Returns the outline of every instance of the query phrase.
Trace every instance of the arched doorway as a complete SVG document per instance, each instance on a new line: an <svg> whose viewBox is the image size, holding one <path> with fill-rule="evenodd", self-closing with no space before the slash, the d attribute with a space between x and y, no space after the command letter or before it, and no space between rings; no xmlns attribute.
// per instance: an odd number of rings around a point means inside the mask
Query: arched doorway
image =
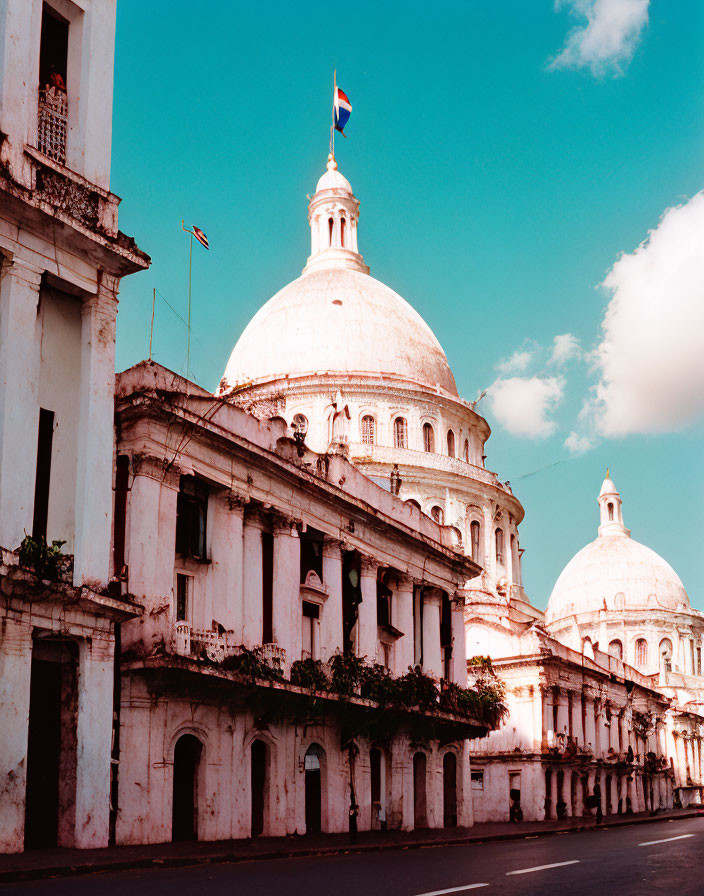
<svg viewBox="0 0 704 896"><path fill-rule="evenodd" d="M202 751L202 744L198 738L191 734L184 734L177 741L174 750L173 777L172 832L172 841L189 841L198 839L197 820L197 796L198 772Z"/></svg>
<svg viewBox="0 0 704 896"><path fill-rule="evenodd" d="M267 746L262 740L256 739L251 746L251 836L256 837L262 834L264 829L267 777Z"/></svg>
<svg viewBox="0 0 704 896"><path fill-rule="evenodd" d="M444 827L457 827L457 758L454 752L448 751L443 758L443 821Z"/></svg>
<svg viewBox="0 0 704 896"><path fill-rule="evenodd" d="M305 820L307 833L317 833L321 832L322 809L321 805L322 797L322 761L324 757L324 751L320 745L313 743L307 750L304 760L305 782Z"/></svg>
<svg viewBox="0 0 704 896"><path fill-rule="evenodd" d="M413 758L414 794L414 828L424 828L428 827L427 814L427 798L426 781L427 761L425 753L418 751Z"/></svg>

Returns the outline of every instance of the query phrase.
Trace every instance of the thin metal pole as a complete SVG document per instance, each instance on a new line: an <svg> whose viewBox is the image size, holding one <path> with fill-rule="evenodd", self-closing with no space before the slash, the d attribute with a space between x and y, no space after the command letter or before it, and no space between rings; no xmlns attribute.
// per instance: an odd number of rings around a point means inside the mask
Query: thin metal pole
<svg viewBox="0 0 704 896"><path fill-rule="evenodd" d="M335 152L334 148L335 136L335 112L336 90L336 69L334 69L333 99L332 112L331 142L331 154L334 159Z"/></svg>
<svg viewBox="0 0 704 896"><path fill-rule="evenodd" d="M186 379L189 379L190 363L190 349L191 327L191 288L192 258L193 234L189 230L190 236L189 259L188 301L187 326L187 352L186 375Z"/></svg>
<svg viewBox="0 0 704 896"><path fill-rule="evenodd" d="M149 360L153 359L152 358L152 346L153 334L155 311L156 289L155 287L153 290L153 298L151 320L150 328L149 349Z"/></svg>

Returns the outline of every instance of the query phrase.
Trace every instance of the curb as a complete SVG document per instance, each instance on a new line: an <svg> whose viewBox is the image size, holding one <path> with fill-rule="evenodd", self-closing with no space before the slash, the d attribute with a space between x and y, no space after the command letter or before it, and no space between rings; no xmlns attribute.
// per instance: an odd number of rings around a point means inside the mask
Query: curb
<svg viewBox="0 0 704 896"><path fill-rule="evenodd" d="M526 839L646 824L672 820L687 819L704 816L704 808L674 816L660 815L608 821L599 825L587 823L557 829L470 835L459 838L435 839L419 839L406 842L354 843L315 847L282 848L251 854L230 850L204 855L197 855L112 859L100 862L72 865L66 864L36 868L0 870L0 884L99 873L156 868L172 868L211 864L229 864L277 859L366 853L373 852L455 846Z"/></svg>

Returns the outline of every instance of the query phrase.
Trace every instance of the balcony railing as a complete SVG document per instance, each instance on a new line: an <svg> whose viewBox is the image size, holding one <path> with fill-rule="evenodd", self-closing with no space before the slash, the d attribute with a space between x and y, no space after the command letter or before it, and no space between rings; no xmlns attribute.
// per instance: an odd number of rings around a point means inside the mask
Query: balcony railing
<svg viewBox="0 0 704 896"><path fill-rule="evenodd" d="M174 624L173 637L173 649L176 654L186 657L205 655L211 662L220 663L228 657L235 656L242 652L242 645L236 640L234 632L228 631L221 634L217 631L197 629L192 627L187 621L179 621ZM286 653L285 649L274 643L260 645L256 648L256 652L261 660L272 666L278 665L282 670L286 669Z"/></svg>
<svg viewBox="0 0 704 896"><path fill-rule="evenodd" d="M53 87L48 89L40 89L38 100L38 118L37 149L45 155L62 165L66 165L66 152L68 109L68 102L66 93Z"/></svg>

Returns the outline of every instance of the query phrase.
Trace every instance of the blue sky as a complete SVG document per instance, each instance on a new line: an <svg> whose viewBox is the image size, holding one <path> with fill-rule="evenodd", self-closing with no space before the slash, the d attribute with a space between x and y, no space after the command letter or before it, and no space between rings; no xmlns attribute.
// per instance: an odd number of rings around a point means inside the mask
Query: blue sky
<svg viewBox="0 0 704 896"><path fill-rule="evenodd" d="M688 376L686 353L674 360L643 337L642 367L664 371L665 400L649 402L646 370L641 370L642 420L619 433L617 399L610 390L611 423L606 427L592 411L577 417L598 382L616 378L616 388L631 388L632 358L620 372L601 368L594 351L603 340L602 321L614 291L599 286L622 253L633 253L669 208L686 204L703 188L704 128L704 6L697 0L639 0L647 17L625 34L619 54L588 57L587 38L599 40L598 21L590 24L567 2L556 8L551 0L429 3L246 3L119 0L115 72L112 189L123 197L119 223L153 258L151 270L123 281L118 322L117 368L121 370L147 356L152 288L185 316L188 242L181 230L181 218L206 230L212 251L194 248L192 370L199 383L214 390L238 335L261 304L301 272L310 247L305 205L326 162L333 67L354 108L346 140L338 140L338 162L361 201L360 247L374 275L408 299L430 324L448 355L461 395L469 399L493 384L495 389L478 407L493 426L486 464L510 481L527 512L521 528L525 585L536 606L544 606L561 567L597 533L597 493L607 464L624 498L624 519L636 538L663 555L677 570L695 606L704 608L702 426L696 394L698 370ZM499 404L501 382L514 377L532 381L528 389L550 382L553 396L529 434L516 435L515 407ZM175 370L185 370L184 323L158 298L153 357ZM645 283L665 283L652 300L669 309L670 246L682 243L677 231L657 255L659 278L644 255ZM625 266L617 284L623 297L619 340L629 339L628 294L638 319L639 282ZM548 362L554 337L568 332L579 341L580 351L561 365ZM665 405L668 394L683 395L683 412L673 421ZM517 352L525 352L524 367L498 368ZM583 438L581 454L564 446L572 431ZM694 331L685 311L675 316L686 333Z"/></svg>

